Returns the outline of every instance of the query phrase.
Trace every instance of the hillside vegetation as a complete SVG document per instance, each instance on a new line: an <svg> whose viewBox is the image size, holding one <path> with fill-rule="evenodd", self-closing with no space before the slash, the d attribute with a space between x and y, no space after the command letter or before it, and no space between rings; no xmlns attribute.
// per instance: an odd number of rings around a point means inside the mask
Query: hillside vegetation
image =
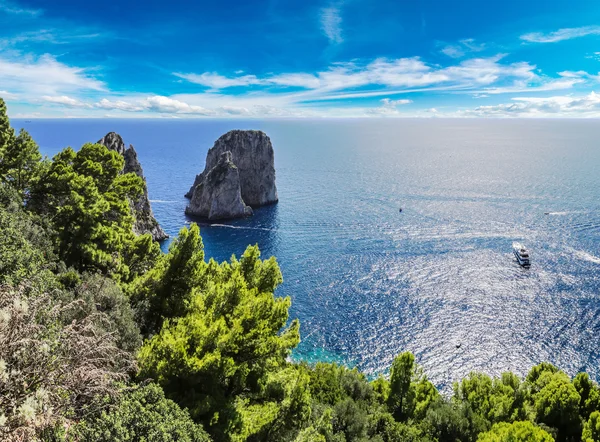
<svg viewBox="0 0 600 442"><path fill-rule="evenodd" d="M276 258L262 259L257 246L249 246L242 256L220 264L205 257L199 229L195 224L181 230L165 255L149 235L135 236L132 229L134 220L128 200L142 192L142 180L134 174L122 174L123 158L98 144L86 144L76 151L68 147L51 159L43 159L36 144L25 130L15 133L8 120L4 102L0 99L0 360L0 441L150 442L247 441L335 442L368 441L510 442L515 441L600 441L600 388L583 372L572 378L548 362L534 366L524 380L509 372L495 378L475 372L455 385L452 397L443 397L418 366L411 352L395 357L388 376L370 380L359 371L330 363L290 363L290 354L300 341L300 323L288 317L291 300L273 295L283 280Z"/></svg>

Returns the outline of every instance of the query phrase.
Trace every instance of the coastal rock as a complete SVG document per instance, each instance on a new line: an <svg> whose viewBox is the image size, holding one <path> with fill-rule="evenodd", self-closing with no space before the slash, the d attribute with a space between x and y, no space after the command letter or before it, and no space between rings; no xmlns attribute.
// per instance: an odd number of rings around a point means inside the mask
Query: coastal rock
<svg viewBox="0 0 600 442"><path fill-rule="evenodd" d="M275 182L274 151L269 137L263 131L249 130L232 130L219 138L208 152L204 171L196 177L195 182L186 196L193 199L195 189L204 181L206 176L220 160L221 155L226 152L231 152L232 162L238 167L242 201L249 206L256 207L277 202L278 196Z"/></svg>
<svg viewBox="0 0 600 442"><path fill-rule="evenodd" d="M252 209L244 203L241 193L241 183L239 170L232 161L232 153L228 151L221 153L217 161L210 170L203 172L201 181L194 189L192 198L186 210L187 214L198 216L212 220L235 218L252 215Z"/></svg>
<svg viewBox="0 0 600 442"><path fill-rule="evenodd" d="M150 233L155 241L161 241L169 238L154 217L148 196L148 192L146 182L141 165L137 157L137 153L132 145L126 148L121 136L114 132L110 132L97 142L111 150L115 151L124 157L125 163L122 173L134 173L143 180L143 194L136 200L130 202L134 213L135 220L133 228L135 235Z"/></svg>

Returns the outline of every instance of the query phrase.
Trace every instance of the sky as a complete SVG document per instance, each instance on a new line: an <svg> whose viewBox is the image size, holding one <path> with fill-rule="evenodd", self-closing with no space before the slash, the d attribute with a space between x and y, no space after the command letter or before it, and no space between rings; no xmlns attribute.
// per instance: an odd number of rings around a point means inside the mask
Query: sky
<svg viewBox="0 0 600 442"><path fill-rule="evenodd" d="M0 96L7 102L10 117L25 118L89 117L136 118L235 118L454 117L600 117L600 2L596 0L261 0L148 0L141 2L126 0L0 0Z"/></svg>

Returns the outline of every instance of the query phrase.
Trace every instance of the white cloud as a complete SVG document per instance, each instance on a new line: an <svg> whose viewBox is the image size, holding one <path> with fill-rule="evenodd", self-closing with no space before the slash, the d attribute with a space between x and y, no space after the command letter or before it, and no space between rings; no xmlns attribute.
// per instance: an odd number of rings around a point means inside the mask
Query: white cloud
<svg viewBox="0 0 600 442"><path fill-rule="evenodd" d="M206 116L215 115L215 111L199 106L190 104L186 102L165 96L154 95L143 98L136 98L128 100L116 100L112 101L104 98L94 104L93 107L106 110L114 110L126 112L141 112L145 111L168 114L183 114L206 115Z"/></svg>
<svg viewBox="0 0 600 442"><path fill-rule="evenodd" d="M262 83L263 82L253 75L247 75L235 77L227 77L214 73L207 72L199 75L191 73L174 73L175 76L186 80L192 83L198 84L209 87L213 89L220 89L238 86L248 86Z"/></svg>
<svg viewBox="0 0 600 442"><path fill-rule="evenodd" d="M403 99L393 100L389 98L385 98L381 100L382 106L390 107L394 107L394 108L398 106L412 103L413 101L409 99Z"/></svg>
<svg viewBox="0 0 600 442"><path fill-rule="evenodd" d="M583 26L585 27L569 28L564 28L550 33L534 32L521 35L521 39L528 42L541 43L551 43L592 35L600 35L600 26Z"/></svg>
<svg viewBox="0 0 600 442"><path fill-rule="evenodd" d="M16 99L18 96L18 95L4 90L0 90L0 98L2 98L6 100Z"/></svg>
<svg viewBox="0 0 600 442"><path fill-rule="evenodd" d="M320 18L321 28L331 44L338 44L343 42L342 30L341 26L342 22L340 7L338 6L329 6L320 10Z"/></svg>
<svg viewBox="0 0 600 442"><path fill-rule="evenodd" d="M364 109L364 113L371 115L386 116L395 116L402 115L398 108L400 106L412 103L412 100L408 99L403 99L393 100L389 98L385 98L380 100L381 104L382 103L380 107L370 108Z"/></svg>
<svg viewBox="0 0 600 442"><path fill-rule="evenodd" d="M485 49L486 45L482 43L477 43L474 39L470 38L461 40L456 44L447 45L440 51L451 58L459 58L463 57L466 53L475 52L479 52Z"/></svg>
<svg viewBox="0 0 600 442"><path fill-rule="evenodd" d="M579 70L581 71L563 71L558 73L561 77L575 79L581 79L581 83L585 79L593 80L600 83L600 72L596 75L591 74L585 71Z"/></svg>
<svg viewBox="0 0 600 442"><path fill-rule="evenodd" d="M47 102L73 108L91 108L92 106L79 100L64 95L62 96L43 96L42 99Z"/></svg>
<svg viewBox="0 0 600 442"><path fill-rule="evenodd" d="M84 28L71 28L67 29L40 29L33 31L27 31L8 37L0 38L0 49L6 49L13 48L34 43L61 45L101 38L107 35Z"/></svg>
<svg viewBox="0 0 600 442"><path fill-rule="evenodd" d="M583 82L584 80L577 78L560 78L558 79L543 80L538 84L533 85L526 82L518 81L513 83L512 85L500 87L486 88L476 92L478 93L491 94L521 93L526 92L528 93L569 89L578 84Z"/></svg>
<svg viewBox="0 0 600 442"><path fill-rule="evenodd" d="M111 101L105 98L103 98L98 102L94 104L95 107L108 110L118 110L130 112L138 112L144 110L144 106L134 104L130 102L121 100Z"/></svg>
<svg viewBox="0 0 600 442"><path fill-rule="evenodd" d="M53 57L49 55L43 55L39 57L27 57L16 60L5 58L0 55L0 85L17 92L32 96L46 95L51 96L62 95L73 91L90 90L101 91L105 89L104 83L90 76L84 68L71 66L59 62Z"/></svg>
<svg viewBox="0 0 600 442"><path fill-rule="evenodd" d="M439 87L444 84L449 89L460 87L467 88L488 85L502 79L515 79L527 82L538 78L534 72L535 66L528 63L519 63L503 64L501 61L504 55L500 54L493 57L467 59L456 65L443 68L429 65L417 57L394 59L378 58L367 64L361 64L356 62L336 63L326 70L314 73L284 73L260 78L254 75L247 75L236 77L225 77L215 73L193 74L174 74L190 81L208 86L215 90L239 85L258 85L269 88L277 87L288 88L293 87L307 90L296 94L296 98L313 99L321 99L332 92L371 86L397 88ZM362 91L356 96L367 96L370 92ZM385 95L386 91L377 91L375 95Z"/></svg>
<svg viewBox="0 0 600 442"><path fill-rule="evenodd" d="M0 0L0 11L8 14L17 15L22 15L35 17L41 14L42 10L37 9L25 8L7 0Z"/></svg>
<svg viewBox="0 0 600 442"><path fill-rule="evenodd" d="M214 112L199 106L192 105L178 100L163 96L152 96L147 98L143 102L145 108L153 112L187 114L212 115Z"/></svg>
<svg viewBox="0 0 600 442"><path fill-rule="evenodd" d="M452 58L459 58L465 55L464 49L457 45L448 45L441 49L442 53Z"/></svg>
<svg viewBox="0 0 600 442"><path fill-rule="evenodd" d="M592 92L590 94L582 96L563 96L541 97L514 97L510 103L503 103L494 105L480 106L472 110L462 111L463 116L520 117L600 117L600 95Z"/></svg>

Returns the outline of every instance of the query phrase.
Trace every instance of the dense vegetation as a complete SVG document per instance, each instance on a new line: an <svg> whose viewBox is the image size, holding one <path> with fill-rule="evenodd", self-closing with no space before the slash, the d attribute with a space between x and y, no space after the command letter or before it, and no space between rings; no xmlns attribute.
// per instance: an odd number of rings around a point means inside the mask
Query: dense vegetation
<svg viewBox="0 0 600 442"><path fill-rule="evenodd" d="M583 372L572 378L547 362L533 367L525 379L507 372L496 378L475 372L455 385L452 397L443 397L415 363L415 357L407 352L395 357L388 377L370 380L357 370L329 363L292 363L288 357L301 338L299 322L287 320L291 300L273 295L283 278L275 258L262 260L257 246L250 246L242 256L223 263L206 260L198 226L183 229L164 255L149 235L135 236L132 231L134 219L128 201L140 193L142 183L135 174L121 174L123 158L100 145L87 144L77 151L67 148L50 160L41 158L37 145L24 130L16 134L9 123L4 102L0 99L0 362L0 441L70 441L113 442L284 441L307 442L380 441L500 442L517 441L600 441L600 388Z"/></svg>

